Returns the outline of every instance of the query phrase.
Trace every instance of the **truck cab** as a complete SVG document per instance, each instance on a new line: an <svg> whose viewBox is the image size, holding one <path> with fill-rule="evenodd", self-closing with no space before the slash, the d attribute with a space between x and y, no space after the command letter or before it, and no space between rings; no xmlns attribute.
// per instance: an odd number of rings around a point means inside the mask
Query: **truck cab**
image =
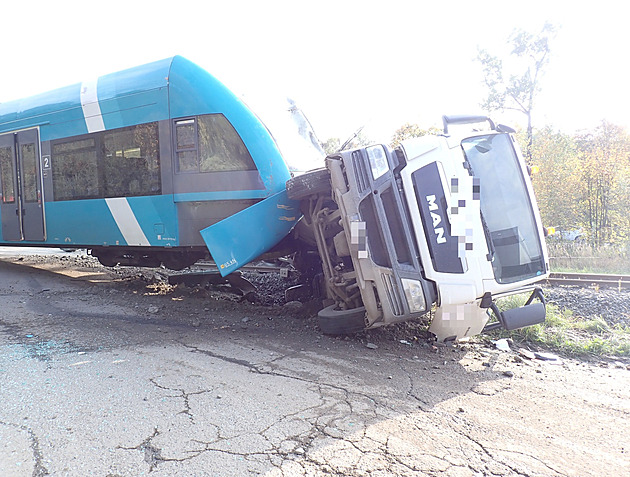
<svg viewBox="0 0 630 477"><path fill-rule="evenodd" d="M545 321L544 297L535 284L549 275L549 268L543 230L526 164L510 129L482 116L444 116L444 134L415 138L404 141L394 150L385 145L375 145L331 155L326 158L326 168L293 178L287 184L288 196L302 201L303 227L310 231L321 261L326 306L318 313L320 327L326 334L346 333L407 320L432 312L430 331L441 341L462 339L496 327L513 329ZM530 296L525 305L511 310L500 310L496 301L500 297L529 291ZM473 124L487 125L481 129L470 129Z"/></svg>

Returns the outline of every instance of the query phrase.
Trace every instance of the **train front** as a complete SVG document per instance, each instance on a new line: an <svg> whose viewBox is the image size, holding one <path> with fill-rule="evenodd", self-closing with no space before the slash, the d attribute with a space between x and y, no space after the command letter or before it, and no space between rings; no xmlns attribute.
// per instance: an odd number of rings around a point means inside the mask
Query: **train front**
<svg viewBox="0 0 630 477"><path fill-rule="evenodd" d="M301 216L298 202L288 199L285 186L293 170L304 169L304 159L314 162L323 161L323 153L316 142L309 123L292 101L285 102L273 111L263 108L265 123L245 104L220 82L202 69L180 57L175 57L169 76L171 116L176 117L174 130L176 148L174 159L181 169L179 137L181 127L182 144L188 140L195 148L199 164L188 174L176 174L175 197L178 203L180 228L190 228L198 231L223 277L272 249L288 235ZM222 154L234 158L218 170L216 157ZM218 120L225 124L214 136L212 132ZM216 146L209 146L207 152L202 151L204 143L221 145L219 152ZM208 212L200 212L200 198ZM302 161L302 165L290 167L296 160ZM205 163L216 164L204 171ZM182 158L188 152L182 148ZM200 228L203 219L208 222ZM212 121L209 127L203 123Z"/></svg>

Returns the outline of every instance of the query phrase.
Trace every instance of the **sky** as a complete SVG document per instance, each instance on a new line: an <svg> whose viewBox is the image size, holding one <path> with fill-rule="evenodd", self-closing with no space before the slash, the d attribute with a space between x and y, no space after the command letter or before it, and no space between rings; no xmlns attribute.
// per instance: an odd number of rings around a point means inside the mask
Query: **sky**
<svg viewBox="0 0 630 477"><path fill-rule="evenodd" d="M442 114L478 114L485 92L479 63L475 61L479 46L497 54L507 54L507 38L516 27L536 33L547 20L559 27L534 114L534 127L548 125L567 133L596 127L604 119L630 129L630 68L627 51L630 44L627 2L606 0L584 2L580 0L474 1L346 1L342 0L292 1L131 1L46 1L12 2L4 6L0 37L3 47L3 71L0 77L0 102L9 101L178 54L200 65L227 85L265 121L286 108L289 97L304 111L321 141L334 137L344 140L364 125L364 134L374 142L389 142L394 131L408 121L424 127L441 126ZM494 112L493 118L510 125L523 123L524 117Z"/></svg>

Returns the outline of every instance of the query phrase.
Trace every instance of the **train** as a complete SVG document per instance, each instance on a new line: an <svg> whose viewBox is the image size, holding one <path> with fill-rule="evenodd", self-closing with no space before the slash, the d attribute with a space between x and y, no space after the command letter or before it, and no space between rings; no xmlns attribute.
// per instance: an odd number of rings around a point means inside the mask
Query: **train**
<svg viewBox="0 0 630 477"><path fill-rule="evenodd" d="M182 56L173 57L98 77L38 95L0 104L0 244L39 247L86 248L106 266L127 265L182 269L204 258L212 258L224 276L264 253L279 248L300 217L299 203L287 197L285 183L292 176L273 135L248 106L210 73Z"/></svg>

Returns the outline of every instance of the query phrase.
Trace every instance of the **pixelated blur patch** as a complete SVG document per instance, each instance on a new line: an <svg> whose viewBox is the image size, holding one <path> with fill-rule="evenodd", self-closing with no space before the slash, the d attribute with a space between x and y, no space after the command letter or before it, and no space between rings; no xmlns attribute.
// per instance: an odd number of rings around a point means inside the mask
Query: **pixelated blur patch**
<svg viewBox="0 0 630 477"><path fill-rule="evenodd" d="M473 200L480 200L480 182L479 178L473 178Z"/></svg>
<svg viewBox="0 0 630 477"><path fill-rule="evenodd" d="M476 319L478 311L477 305L473 303L469 303L465 304L451 305L446 305L441 308L441 317L443 321L460 321L471 320Z"/></svg>
<svg viewBox="0 0 630 477"><path fill-rule="evenodd" d="M466 206L466 200L458 200L457 203L458 205L451 208L451 213L454 214L459 214L459 210L465 208Z"/></svg>
<svg viewBox="0 0 630 477"><path fill-rule="evenodd" d="M458 257L463 260L468 255L472 254L483 253L483 250L476 250L474 232L475 226L480 220L480 183L479 179L471 176L466 176L457 178L451 178L451 205L450 210L451 232L452 236L457 237Z"/></svg>
<svg viewBox="0 0 630 477"><path fill-rule="evenodd" d="M366 229L366 223L361 221L354 221L350 223L351 239L351 249L356 250L359 258L367 258L368 256L367 250Z"/></svg>

